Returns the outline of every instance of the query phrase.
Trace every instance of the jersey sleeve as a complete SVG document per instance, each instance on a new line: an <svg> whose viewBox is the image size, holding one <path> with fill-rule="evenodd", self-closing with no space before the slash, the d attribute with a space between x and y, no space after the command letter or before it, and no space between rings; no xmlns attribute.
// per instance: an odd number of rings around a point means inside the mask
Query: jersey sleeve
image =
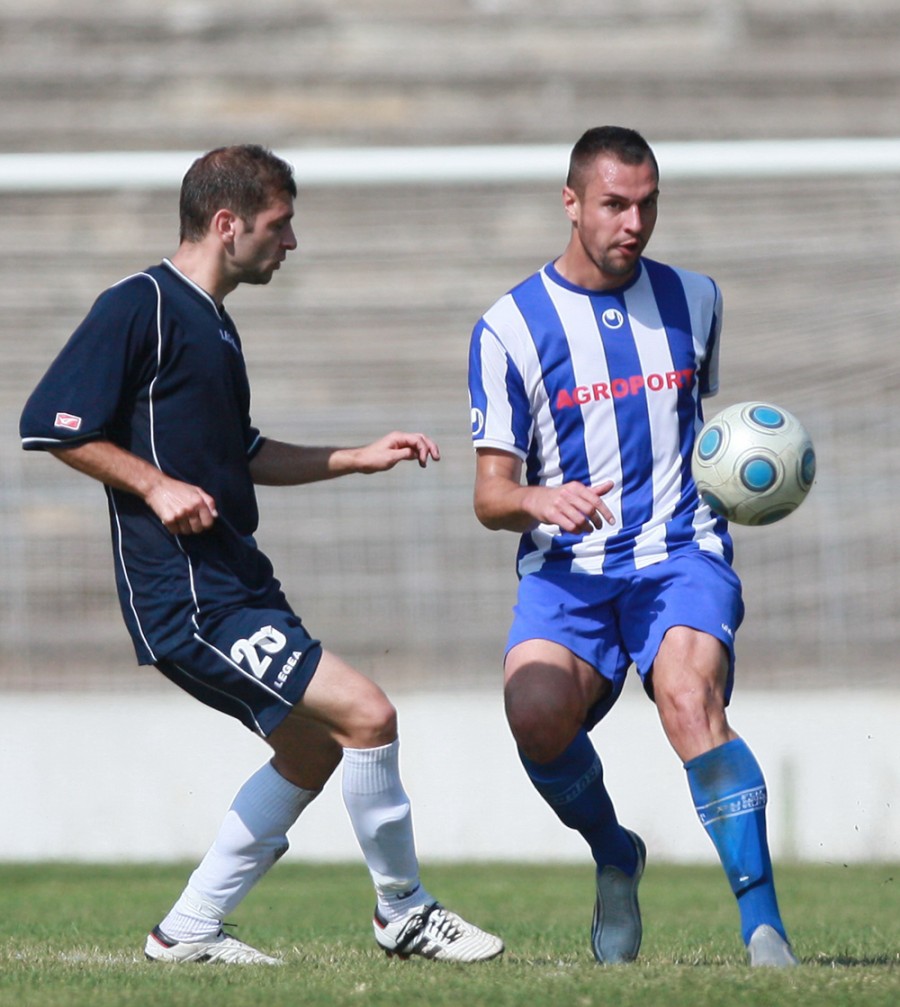
<svg viewBox="0 0 900 1007"><path fill-rule="evenodd" d="M513 360L490 325L482 318L474 329L471 340L469 358L469 388L473 442L475 447L489 447L511 452L525 461L531 437L532 419L523 379Z"/></svg>
<svg viewBox="0 0 900 1007"><path fill-rule="evenodd" d="M700 367L699 380L699 390L701 397L713 397L719 392L719 351L723 312L723 303L720 288L711 280L714 290L713 303L705 351L705 355Z"/></svg>
<svg viewBox="0 0 900 1007"><path fill-rule="evenodd" d="M247 429L247 458L249 462L257 455L265 443L266 439L256 427L250 426Z"/></svg>
<svg viewBox="0 0 900 1007"><path fill-rule="evenodd" d="M74 445L93 440L110 438L123 409L154 370L159 347L158 298L154 281L147 274L138 274L123 281L101 294L84 320L74 332L27 400L20 421L21 444L27 451Z"/></svg>

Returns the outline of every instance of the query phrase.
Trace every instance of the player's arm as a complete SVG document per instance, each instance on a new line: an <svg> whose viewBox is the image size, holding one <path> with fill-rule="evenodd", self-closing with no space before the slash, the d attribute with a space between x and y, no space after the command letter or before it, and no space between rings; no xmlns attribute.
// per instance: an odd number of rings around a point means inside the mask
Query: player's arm
<svg viewBox="0 0 900 1007"><path fill-rule="evenodd" d="M522 485L522 460L513 453L481 447L476 454L476 475L474 497L475 513L481 523L491 530L508 530L522 533L530 531L540 524L558 525L563 532L585 533L605 523L614 524L614 516L601 498L614 486L610 480L594 487L572 482L556 487Z"/></svg>
<svg viewBox="0 0 900 1007"><path fill-rule="evenodd" d="M439 460L440 452L436 443L422 433L392 432L368 445L345 448L300 446L267 438L250 463L251 478L257 485L298 485L321 481L355 473L367 474L389 470L403 461L416 461L424 468L430 460Z"/></svg>
<svg viewBox="0 0 900 1007"><path fill-rule="evenodd" d="M143 459L109 441L93 440L76 446L49 449L53 455L74 469L116 489L131 493L143 499L172 534L191 534L205 531L213 525L217 516L215 500L199 487L171 478Z"/></svg>

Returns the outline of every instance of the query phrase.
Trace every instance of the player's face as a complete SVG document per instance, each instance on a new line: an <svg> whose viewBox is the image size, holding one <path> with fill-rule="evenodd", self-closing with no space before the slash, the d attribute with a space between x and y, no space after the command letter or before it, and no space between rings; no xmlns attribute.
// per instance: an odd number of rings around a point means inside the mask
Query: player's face
<svg viewBox="0 0 900 1007"><path fill-rule="evenodd" d="M631 279L655 226L657 217L658 181L652 161L636 165L625 164L611 157L601 156L595 161L580 195L568 187L563 190L564 207L573 225L572 239L565 257L569 270L576 272L578 276L565 275L574 282L591 289L601 289L619 286Z"/></svg>
<svg viewBox="0 0 900 1007"><path fill-rule="evenodd" d="M292 227L293 201L288 197L280 197L257 215L252 222L238 221L236 226L232 266L236 274L235 278L239 283L264 284L269 282L274 272L289 252L297 247L297 240Z"/></svg>

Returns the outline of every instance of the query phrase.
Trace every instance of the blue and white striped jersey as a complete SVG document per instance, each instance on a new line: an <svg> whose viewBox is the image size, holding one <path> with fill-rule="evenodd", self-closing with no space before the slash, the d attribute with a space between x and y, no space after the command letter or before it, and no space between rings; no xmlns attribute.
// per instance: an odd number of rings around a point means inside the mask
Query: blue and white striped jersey
<svg viewBox="0 0 900 1007"><path fill-rule="evenodd" d="M619 289L597 292L573 286L549 263L491 306L475 327L470 347L469 380L474 446L515 453L524 463L528 484L555 486L574 481L593 486L611 479L615 486L604 498L617 522L583 535L561 533L557 526L542 525L522 537L517 565L521 576L551 563L582 573L622 573L656 563L683 549L704 549L731 561L732 549L726 523L700 501L690 471L691 450L702 421L700 398L718 391L718 353L722 311L721 293L712 278L642 258L635 278Z"/></svg>

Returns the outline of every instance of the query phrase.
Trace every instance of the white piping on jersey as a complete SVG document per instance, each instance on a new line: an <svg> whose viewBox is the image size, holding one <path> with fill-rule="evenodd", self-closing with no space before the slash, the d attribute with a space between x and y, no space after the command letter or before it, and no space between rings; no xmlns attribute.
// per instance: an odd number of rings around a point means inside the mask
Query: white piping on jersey
<svg viewBox="0 0 900 1007"><path fill-rule="evenodd" d="M156 373L149 386L148 399L150 422L150 442L154 460L158 471L162 471L156 448L155 425L154 390L162 365L162 304L163 300L160 286L154 278L148 274L144 273L153 283L157 293L157 366ZM199 614L200 606L196 591L192 562L182 544L180 535L174 534L174 539L186 562L190 587L190 591L196 614ZM191 282L167 260L163 260L180 276L187 282ZM206 295L208 300L212 300Z"/></svg>
<svg viewBox="0 0 900 1007"><path fill-rule="evenodd" d="M219 306L206 290L201 287L180 270L169 258L163 258L162 263L173 272L183 281L209 302L218 317L222 318L222 312Z"/></svg>
<svg viewBox="0 0 900 1007"><path fill-rule="evenodd" d="M156 372L148 388L148 400L150 433L150 445L154 463L158 471L162 472L156 448L155 428L154 389L162 366L162 294L160 286L153 276L145 272L139 272L125 278L113 286L118 286L134 278L143 277L149 280L155 289L157 297L156 323L157 327L157 363ZM116 510L116 519L119 530L119 560L129 591L130 603L141 637L155 662L156 657L144 633L138 613L133 602L133 592L121 548L121 528ZM176 534L173 537L186 563L191 596L193 601L195 613L199 614L200 606L196 591L192 562L181 543L180 536ZM178 275L183 276L176 268Z"/></svg>
<svg viewBox="0 0 900 1007"><path fill-rule="evenodd" d="M114 494L111 487L107 486L106 491L113 511L117 532L116 550L118 554L119 561L129 594L129 606L134 616L139 633L153 661L157 660L155 653L144 633L139 615L134 603L134 593L122 550L122 530Z"/></svg>
<svg viewBox="0 0 900 1007"><path fill-rule="evenodd" d="M150 432L150 441L154 462L158 470L162 471L158 458L155 441L155 422L154 389L160 373L162 356L162 293L158 283L153 277L146 273L140 274L146 276L154 286L157 296L157 311L156 315L157 327L157 363L156 372L149 386L148 397Z"/></svg>
<svg viewBox="0 0 900 1007"><path fill-rule="evenodd" d="M140 636L152 660L156 661L156 655L144 632L139 614L134 602L134 593L122 549L122 529L113 489L107 486L107 494L110 500L114 515L117 529L117 550L119 562L129 593L129 604ZM157 375L159 371L161 356L161 291L154 278L145 272L138 272L124 278L112 286L117 287L137 277L145 277L153 284L157 294ZM156 455L153 434L153 408L152 395L153 381L150 387L149 403L151 422L151 444L156 468L161 470Z"/></svg>
<svg viewBox="0 0 900 1007"><path fill-rule="evenodd" d="M71 443L70 439L42 437L24 437L22 441L23 446L35 444L61 445L64 443Z"/></svg>

